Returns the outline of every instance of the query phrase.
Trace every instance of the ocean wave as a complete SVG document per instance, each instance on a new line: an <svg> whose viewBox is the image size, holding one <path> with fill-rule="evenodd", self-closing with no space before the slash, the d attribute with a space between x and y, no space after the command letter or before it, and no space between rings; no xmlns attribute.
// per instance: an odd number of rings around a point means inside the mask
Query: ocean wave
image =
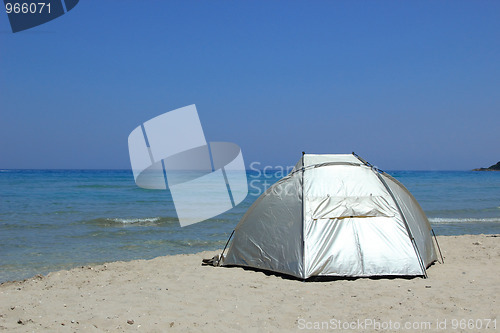
<svg viewBox="0 0 500 333"><path fill-rule="evenodd" d="M435 218L429 218L430 223L500 223L500 217L494 218L448 218L439 217Z"/></svg>
<svg viewBox="0 0 500 333"><path fill-rule="evenodd" d="M83 223L104 226L116 226L126 226L130 225L141 226L155 226L171 224L178 223L177 218L171 217L155 217L133 218L128 217L124 218L98 218L86 221Z"/></svg>
<svg viewBox="0 0 500 333"><path fill-rule="evenodd" d="M160 220L160 217L152 217L150 218L116 218L108 219L106 220L110 220L114 222L126 224L154 222L156 222Z"/></svg>
<svg viewBox="0 0 500 333"><path fill-rule="evenodd" d="M436 216L444 216L448 215L451 216L455 215L470 216L477 216L480 214L494 214L494 215L498 214L498 209L500 209L500 206L489 206L491 207L475 208L450 209L427 210L425 211L427 215Z"/></svg>

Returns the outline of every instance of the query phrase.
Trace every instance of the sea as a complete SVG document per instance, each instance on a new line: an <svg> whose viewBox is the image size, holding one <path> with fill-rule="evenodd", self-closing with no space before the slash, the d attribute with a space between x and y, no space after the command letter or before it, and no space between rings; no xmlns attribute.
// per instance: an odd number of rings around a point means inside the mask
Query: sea
<svg viewBox="0 0 500 333"><path fill-rule="evenodd" d="M231 233L248 208L266 188L286 174L282 169L254 170L247 171L249 193L245 200L224 214L190 226L180 227L169 190L148 190L136 186L131 170L0 170L0 282L25 279L39 274L93 264L140 259L148 259L160 256L223 249ZM500 172L446 171L387 171L408 188L420 203L437 235L500 234Z"/></svg>

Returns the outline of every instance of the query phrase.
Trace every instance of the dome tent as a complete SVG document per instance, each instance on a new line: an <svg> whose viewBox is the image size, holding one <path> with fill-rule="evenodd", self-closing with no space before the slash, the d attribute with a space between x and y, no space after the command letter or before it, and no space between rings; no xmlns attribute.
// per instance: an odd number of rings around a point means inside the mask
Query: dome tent
<svg viewBox="0 0 500 333"><path fill-rule="evenodd" d="M304 154L292 171L286 176L274 184L253 203L234 230L234 237L226 255L221 255L220 266L243 266L272 271L304 279L314 276L335 276L354 277L377 276L426 276L426 269L437 259L429 222L418 202L403 185L389 175L375 168L353 153L348 155L322 155Z"/></svg>

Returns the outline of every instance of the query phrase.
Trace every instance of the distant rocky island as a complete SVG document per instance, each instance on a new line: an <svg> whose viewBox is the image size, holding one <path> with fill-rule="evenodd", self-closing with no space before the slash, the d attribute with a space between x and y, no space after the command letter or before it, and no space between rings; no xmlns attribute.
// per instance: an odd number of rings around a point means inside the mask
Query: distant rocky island
<svg viewBox="0 0 500 333"><path fill-rule="evenodd" d="M473 171L500 171L500 161L494 165L491 166L487 168L481 168L473 169Z"/></svg>

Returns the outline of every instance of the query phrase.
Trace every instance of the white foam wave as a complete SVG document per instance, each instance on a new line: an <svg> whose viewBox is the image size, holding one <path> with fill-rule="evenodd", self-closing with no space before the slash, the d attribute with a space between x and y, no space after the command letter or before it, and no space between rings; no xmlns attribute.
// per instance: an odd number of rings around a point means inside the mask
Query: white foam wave
<svg viewBox="0 0 500 333"><path fill-rule="evenodd" d="M119 223L128 224L139 223L156 222L160 220L160 217L153 217L149 218L116 218L108 219L108 220Z"/></svg>
<svg viewBox="0 0 500 333"><path fill-rule="evenodd" d="M500 217L496 218L429 218L430 223L500 223Z"/></svg>

